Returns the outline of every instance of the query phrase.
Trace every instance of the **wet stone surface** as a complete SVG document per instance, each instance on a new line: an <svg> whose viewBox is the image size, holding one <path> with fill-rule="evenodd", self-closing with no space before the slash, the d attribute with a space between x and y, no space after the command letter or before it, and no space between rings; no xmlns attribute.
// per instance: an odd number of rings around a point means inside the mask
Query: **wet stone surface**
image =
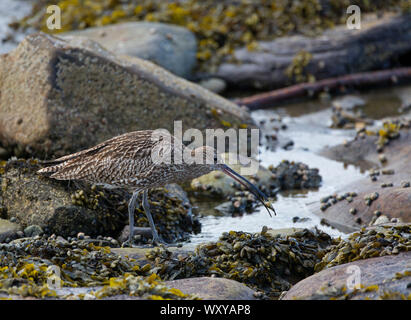
<svg viewBox="0 0 411 320"><path fill-rule="evenodd" d="M410 144L411 132L409 128L409 120L404 119L400 120L385 121L377 130L365 129L352 141L346 144L324 150L322 154L331 158L348 163L358 163L364 160L374 165L369 171L367 176L345 186L339 186L335 198L323 203L319 202L314 205L309 205L309 209L321 217L335 223L349 227L359 227L374 223L378 217L375 213L383 214L390 220L394 218L406 222L411 222L410 189L406 187L411 174L410 159ZM338 201L338 195L349 195L356 193L356 197L345 197L345 201ZM385 161L381 162L381 152L384 152Z"/></svg>

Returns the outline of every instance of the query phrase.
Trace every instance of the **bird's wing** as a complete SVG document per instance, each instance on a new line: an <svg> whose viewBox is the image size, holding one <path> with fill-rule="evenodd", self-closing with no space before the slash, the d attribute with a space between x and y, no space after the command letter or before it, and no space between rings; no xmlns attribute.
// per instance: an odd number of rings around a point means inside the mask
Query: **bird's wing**
<svg viewBox="0 0 411 320"><path fill-rule="evenodd" d="M152 151L163 141L169 141L166 139L160 139L160 141L153 139L153 131L146 130L127 133L113 138L102 143L92 148L57 159L52 163L56 165L39 170L39 173L52 173L51 177L60 180L69 180L73 179L84 180L90 180L95 182L108 183L114 181L119 181L133 177L143 176L149 172L151 168L162 164L152 157ZM169 152L173 158L173 147L164 142L164 152ZM174 145L174 137L170 135L170 141ZM179 143L175 143L178 148L183 148Z"/></svg>

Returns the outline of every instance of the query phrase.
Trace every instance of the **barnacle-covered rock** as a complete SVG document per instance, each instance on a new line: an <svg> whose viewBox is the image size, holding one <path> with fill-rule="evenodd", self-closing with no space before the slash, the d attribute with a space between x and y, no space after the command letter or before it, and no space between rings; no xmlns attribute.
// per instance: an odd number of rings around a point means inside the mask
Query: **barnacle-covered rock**
<svg viewBox="0 0 411 320"><path fill-rule="evenodd" d="M277 166L270 166L269 169L272 173L272 179L278 179L280 183L281 190L299 189L310 188L318 188L321 184L322 179L317 168L310 168L305 164L301 162L297 162L284 160Z"/></svg>
<svg viewBox="0 0 411 320"><path fill-rule="evenodd" d="M36 160L12 160L0 163L0 186L0 205L4 210L7 218L15 218L20 225L25 228L32 225L39 225L46 234L55 234L65 236L74 236L81 232L91 236L103 235L117 237L123 228L128 222L128 201L131 195L127 191L119 189L110 190L78 182L66 181L59 181L39 175L37 171L40 167ZM158 189L150 192L150 201L151 211L160 235L167 241L171 242L187 239L189 235L199 224L194 216L194 224L187 223L189 206L188 199L183 196L184 191L177 186L171 186L170 190ZM148 222L142 208L141 201L138 202L135 214L136 227L149 227ZM139 242L147 242L148 238L142 237Z"/></svg>
<svg viewBox="0 0 411 320"><path fill-rule="evenodd" d="M334 239L334 244L327 249L325 254L322 259L315 267L315 272L338 265L365 259L382 256L396 254L406 251L411 251L411 224L402 223L392 224L387 224L374 226L362 229L349 235L348 239Z"/></svg>
<svg viewBox="0 0 411 320"><path fill-rule="evenodd" d="M231 279L243 283L252 288L263 292L270 297L278 297L281 292L289 289L291 285L313 273L315 264L319 262L326 247L331 243L331 238L326 234L317 230L312 231L306 229L287 235L278 234L272 237L265 229L262 233L229 232L222 235L219 241L200 245L196 247L195 252L188 252L184 254L174 253L165 248L157 248L147 253L146 257L151 261L152 267L163 280L208 276L213 276Z"/></svg>

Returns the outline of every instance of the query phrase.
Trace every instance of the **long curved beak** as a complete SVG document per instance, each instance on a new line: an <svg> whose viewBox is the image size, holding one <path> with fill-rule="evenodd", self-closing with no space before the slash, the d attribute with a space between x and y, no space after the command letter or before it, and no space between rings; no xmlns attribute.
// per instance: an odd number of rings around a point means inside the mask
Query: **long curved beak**
<svg viewBox="0 0 411 320"><path fill-rule="evenodd" d="M244 186L263 204L270 216L271 218L272 216L270 210L276 215L275 209L274 209L267 196L262 192L248 180L247 179L236 172L226 165L224 163L221 170L226 174Z"/></svg>

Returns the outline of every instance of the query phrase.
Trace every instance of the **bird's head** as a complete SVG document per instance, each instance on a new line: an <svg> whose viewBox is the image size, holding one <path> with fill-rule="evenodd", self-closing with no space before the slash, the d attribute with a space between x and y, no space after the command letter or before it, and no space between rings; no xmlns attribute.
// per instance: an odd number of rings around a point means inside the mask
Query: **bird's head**
<svg viewBox="0 0 411 320"><path fill-rule="evenodd" d="M204 146L194 149L193 151L202 156L203 162L199 165L204 167L208 172L216 170L221 171L248 189L264 206L270 215L271 217L271 211L276 215L275 209L274 209L267 196L262 192L253 184L247 179L235 171L225 164L222 155L218 154L217 150L209 146Z"/></svg>

